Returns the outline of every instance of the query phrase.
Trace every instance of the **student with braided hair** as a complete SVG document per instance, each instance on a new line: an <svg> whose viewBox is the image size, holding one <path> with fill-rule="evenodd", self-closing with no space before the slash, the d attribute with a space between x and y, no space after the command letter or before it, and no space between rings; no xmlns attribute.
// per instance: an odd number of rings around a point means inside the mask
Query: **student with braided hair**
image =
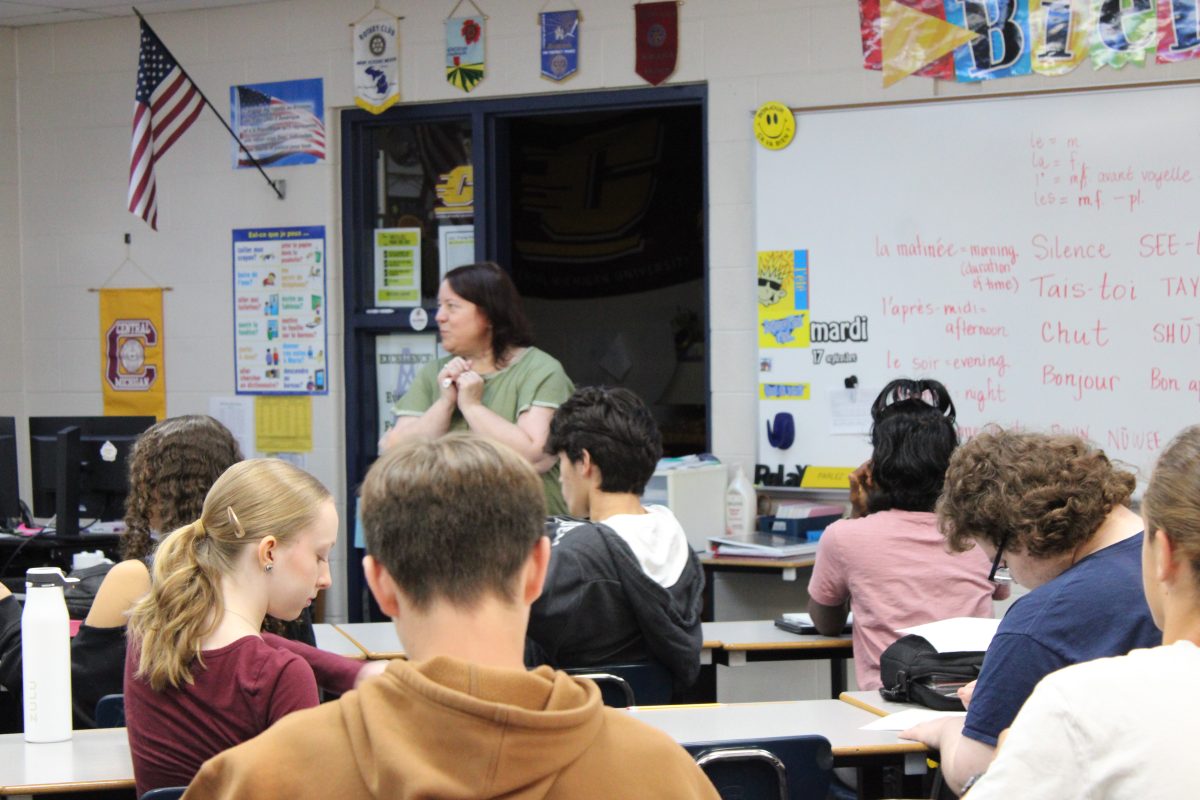
<svg viewBox="0 0 1200 800"><path fill-rule="evenodd" d="M383 663L362 664L261 631L265 616L295 620L331 582L328 560L337 538L338 517L330 492L311 475L279 459L253 459L229 467L208 492L200 517L164 538L156 551L150 592L135 604L130 621L124 684L126 717L138 795L159 787L186 785L207 758L258 734L287 713L318 705L318 685L343 693L359 678L382 670Z"/></svg>

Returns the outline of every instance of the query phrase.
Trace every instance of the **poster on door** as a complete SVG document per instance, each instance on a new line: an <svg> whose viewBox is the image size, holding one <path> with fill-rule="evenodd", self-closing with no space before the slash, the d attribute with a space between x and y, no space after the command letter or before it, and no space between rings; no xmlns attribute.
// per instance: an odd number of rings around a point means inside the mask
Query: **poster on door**
<svg viewBox="0 0 1200 800"><path fill-rule="evenodd" d="M235 229L233 235L234 342L237 394L328 394L326 261L325 226Z"/></svg>

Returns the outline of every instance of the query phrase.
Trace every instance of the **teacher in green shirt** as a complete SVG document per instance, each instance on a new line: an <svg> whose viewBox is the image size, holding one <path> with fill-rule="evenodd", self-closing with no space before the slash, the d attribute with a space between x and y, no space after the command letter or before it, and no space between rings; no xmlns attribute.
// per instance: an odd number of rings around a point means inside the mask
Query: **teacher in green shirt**
<svg viewBox="0 0 1200 800"><path fill-rule="evenodd" d="M485 262L459 267L447 273L439 288L436 320L442 347L452 355L426 365L417 373L408 392L395 404L396 423L381 442L381 450L414 438L436 438L454 430L468 430L508 445L524 456L541 473L549 514L567 513L559 485L557 459L544 451L554 410L572 394L575 387L557 360L533 346L532 329L524 313L519 295L509 276L496 264Z"/></svg>

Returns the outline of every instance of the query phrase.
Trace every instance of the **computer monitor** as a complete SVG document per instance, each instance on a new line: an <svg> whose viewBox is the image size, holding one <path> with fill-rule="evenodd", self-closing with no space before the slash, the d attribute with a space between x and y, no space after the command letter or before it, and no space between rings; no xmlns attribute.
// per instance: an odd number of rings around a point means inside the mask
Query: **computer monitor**
<svg viewBox="0 0 1200 800"><path fill-rule="evenodd" d="M153 416L102 416L98 417L29 417L33 505L34 515L40 517L56 516L55 530L60 534L78 533L80 516L96 520L115 520L123 517L125 499L128 489L128 460L137 437L157 421Z"/></svg>
<svg viewBox="0 0 1200 800"><path fill-rule="evenodd" d="M0 528L15 527L21 515L19 492L18 460L15 417L0 417Z"/></svg>

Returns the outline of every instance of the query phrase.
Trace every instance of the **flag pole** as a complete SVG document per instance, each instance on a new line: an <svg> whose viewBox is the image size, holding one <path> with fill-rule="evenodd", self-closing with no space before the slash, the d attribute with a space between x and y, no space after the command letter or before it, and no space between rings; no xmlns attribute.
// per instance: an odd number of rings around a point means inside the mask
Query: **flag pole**
<svg viewBox="0 0 1200 800"><path fill-rule="evenodd" d="M269 178L260 162L246 147L221 114L209 100L200 88L166 46L163 42L163 47L175 62L181 72L195 89L205 104L212 110L241 149L275 192L280 200L284 200L284 194L277 182ZM135 7L131 7L134 12L144 25L162 42L141 12Z"/></svg>

